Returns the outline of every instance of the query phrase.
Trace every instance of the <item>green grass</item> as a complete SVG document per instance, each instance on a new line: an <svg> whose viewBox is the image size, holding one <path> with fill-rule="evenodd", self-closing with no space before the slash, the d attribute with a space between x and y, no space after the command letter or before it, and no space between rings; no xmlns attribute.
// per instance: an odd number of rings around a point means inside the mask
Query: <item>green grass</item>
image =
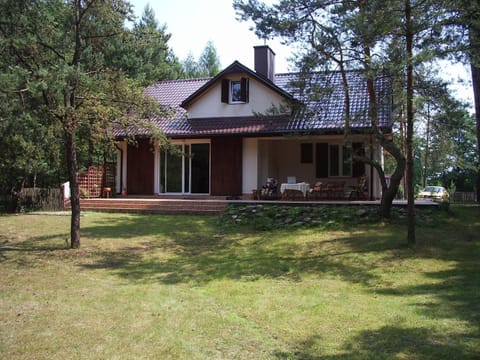
<svg viewBox="0 0 480 360"><path fill-rule="evenodd" d="M418 243L415 249L407 248L404 219L396 219L390 223L369 221L364 225L345 216L336 217L336 227L282 227L261 232L248 225L237 226L215 217L107 214L86 213L82 218L82 247L78 250L66 250L70 217L41 215L0 216L0 354L3 359L366 359L479 359L480 352L480 206L452 206L449 213L438 210L421 216L417 228Z"/></svg>

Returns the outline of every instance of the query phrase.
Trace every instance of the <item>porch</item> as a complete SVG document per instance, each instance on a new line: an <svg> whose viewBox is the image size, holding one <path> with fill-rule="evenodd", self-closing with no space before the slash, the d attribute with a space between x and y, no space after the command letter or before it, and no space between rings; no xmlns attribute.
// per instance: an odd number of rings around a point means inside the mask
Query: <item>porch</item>
<svg viewBox="0 0 480 360"><path fill-rule="evenodd" d="M383 164L383 154L379 146L370 146L371 139L364 135L351 136L351 142L350 146L345 145L345 138L340 135L322 135L318 136L297 136L256 139L244 139L243 146L243 194L256 190L261 190L268 186L268 181L275 181L277 189L276 195L288 200L302 200L301 191L304 198L311 200L341 201L346 200L352 200L352 191L358 190L359 183L362 179L362 194L355 193L354 200L375 200L381 198L381 185L377 174L371 166L353 159L353 151L363 154Z"/></svg>
<svg viewBox="0 0 480 360"><path fill-rule="evenodd" d="M293 136L270 137L217 137L202 139L175 139L171 142L178 151L174 153L168 153L158 144L152 147L148 140L139 141L137 145L132 145L122 142L118 144L119 149L117 161L116 184L112 190L116 193L127 193L131 195L193 195L252 196L252 191L261 189L269 178L276 179L279 187L291 179L297 183L308 183L312 190L319 182L336 189L323 197L330 199L349 197L341 193L357 186L359 177L366 177L366 199L379 199L381 194L380 182L372 167L353 159L352 152L360 152L382 163L382 153L380 147L371 145L371 139L364 135L351 136L351 146L346 146L344 137L340 135L311 135Z"/></svg>

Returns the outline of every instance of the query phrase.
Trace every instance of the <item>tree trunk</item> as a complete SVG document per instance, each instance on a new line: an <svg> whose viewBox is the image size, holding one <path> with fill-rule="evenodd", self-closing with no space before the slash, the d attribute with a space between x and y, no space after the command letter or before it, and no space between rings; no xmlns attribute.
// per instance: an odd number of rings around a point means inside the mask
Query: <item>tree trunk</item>
<svg viewBox="0 0 480 360"><path fill-rule="evenodd" d="M75 132L70 126L65 129L66 151L67 159L68 175L71 192L71 241L70 246L72 249L76 249L80 247L80 198L77 177L77 159L76 155ZM66 123L72 123L70 120Z"/></svg>
<svg viewBox="0 0 480 360"><path fill-rule="evenodd" d="M385 219L390 219L391 215L391 211L392 205L399 187L400 181L396 185L392 186L393 185L383 188L382 189L382 194L380 207L379 212L381 217Z"/></svg>
<svg viewBox="0 0 480 360"><path fill-rule="evenodd" d="M382 147L395 158L396 164L395 170L390 179L390 183L388 185L385 175L382 164L367 157L358 157L355 159L360 160L373 167L377 171L381 184L382 190L382 194L379 212L380 216L387 219L391 218L391 210L393 201L395 198L400 184L404 176L406 161L402 151L395 145L393 141L387 139L378 132L376 135Z"/></svg>
<svg viewBox="0 0 480 360"><path fill-rule="evenodd" d="M405 27L407 66L407 87L406 92L407 120L406 138L407 154L407 161L406 165L407 173L407 212L408 226L407 241L409 246L414 245L416 241L415 236L415 215L414 192L414 170L413 147L413 134L414 130L413 126L414 120L414 114L413 101L414 95L413 52L413 30L411 8L410 0L405 0Z"/></svg>
<svg viewBox="0 0 480 360"><path fill-rule="evenodd" d="M92 139L92 135L91 131L89 136L88 143L88 151L87 164L87 168L94 165L94 143Z"/></svg>
<svg viewBox="0 0 480 360"><path fill-rule="evenodd" d="M405 109L405 105L402 100L402 102L399 115L399 133L401 150L403 154L406 154L407 150L406 149L406 133L405 128L406 128L404 119ZM406 196L407 189L406 182L406 165L404 168L404 173L402 177L403 194L402 199L404 200Z"/></svg>
<svg viewBox="0 0 480 360"><path fill-rule="evenodd" d="M426 141L424 158L423 173L423 178L422 185L423 183L423 188L425 188L427 184L428 168L429 157L430 145L430 104L427 104L427 114L426 135Z"/></svg>
<svg viewBox="0 0 480 360"><path fill-rule="evenodd" d="M473 60L471 64L471 69L472 83L474 95L475 112L476 124L477 148L477 160L478 158L477 167L476 192L476 201L480 203L480 67L475 65Z"/></svg>
<svg viewBox="0 0 480 360"><path fill-rule="evenodd" d="M11 191L11 198L10 209L12 213L16 213L20 212L21 208L21 194L24 188L25 182L25 178L23 178L19 183L18 181L17 186L15 186Z"/></svg>
<svg viewBox="0 0 480 360"><path fill-rule="evenodd" d="M480 203L480 52L479 48L480 42L480 25L477 17L471 17L473 14L478 13L480 6L480 0L477 0L470 3L471 8L467 10L467 17L470 21L468 28L469 34L470 56L471 74L474 99L476 126L477 150L477 160L476 197L476 201Z"/></svg>
<svg viewBox="0 0 480 360"><path fill-rule="evenodd" d="M391 214L392 203L395 198L404 175L406 165L406 161L405 157L400 149L391 141L387 141L384 139L380 144L395 158L396 164L396 168L390 179L390 183L388 186L385 180L384 173L380 177L382 184L382 193L380 213L382 217L386 218L390 218ZM380 172L378 169L379 174L380 176Z"/></svg>
<svg viewBox="0 0 480 360"><path fill-rule="evenodd" d="M77 126L77 119L70 113L75 111L76 105L76 95L79 84L78 78L73 78L67 82L66 89L64 93L64 106L66 110L63 120L66 144L66 149L68 173L71 191L71 239L70 248L75 249L80 248L80 196L77 175L77 158L76 151L75 134ZM85 14L82 10L82 4L80 0L74 0L75 26L75 50L71 64L78 70L78 65L80 61L83 48L82 27L82 19Z"/></svg>
<svg viewBox="0 0 480 360"><path fill-rule="evenodd" d="M392 205L394 199L398 191L405 167L405 159L403 155L391 140L390 142L378 127L378 103L372 69L371 56L371 43L370 34L364 33L362 38L363 46L363 59L367 81L367 90L369 98L369 115L374 133L383 148L384 148L396 159L396 169L390 180L390 184L388 186L385 178L385 174L381 165L373 161L367 162L376 169L382 184L382 194L379 212L383 218L390 218ZM365 19L366 1L360 1L360 11Z"/></svg>

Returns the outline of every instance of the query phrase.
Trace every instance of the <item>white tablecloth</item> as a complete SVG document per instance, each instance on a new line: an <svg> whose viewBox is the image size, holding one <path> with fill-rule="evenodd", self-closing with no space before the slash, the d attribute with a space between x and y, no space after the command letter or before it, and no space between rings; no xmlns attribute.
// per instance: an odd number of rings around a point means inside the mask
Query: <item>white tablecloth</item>
<svg viewBox="0 0 480 360"><path fill-rule="evenodd" d="M303 195L306 197L307 192L310 190L310 186L309 183L303 183L298 183L292 184L286 183L282 183L280 189L281 193L282 193L287 189L299 190L302 191Z"/></svg>

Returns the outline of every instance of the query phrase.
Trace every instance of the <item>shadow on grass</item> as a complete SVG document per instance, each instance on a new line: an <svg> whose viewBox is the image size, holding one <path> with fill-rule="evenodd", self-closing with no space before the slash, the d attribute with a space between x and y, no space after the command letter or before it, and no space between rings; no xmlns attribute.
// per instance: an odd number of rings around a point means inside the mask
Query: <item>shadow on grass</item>
<svg viewBox="0 0 480 360"><path fill-rule="evenodd" d="M100 269L109 269L120 277L137 282L161 282L167 284L189 283L202 284L221 279L230 279L246 281L253 281L264 278L281 278L296 281L309 274L322 274L328 276L341 278L345 281L367 285L378 280L370 265L369 254L382 252L396 248L399 243L390 232L378 232L375 236L356 234L349 236L343 233L339 239L321 240L313 240L303 244L296 242L295 236L303 233L315 235L315 230L287 229L265 232L256 232L246 227L225 229L219 226L216 219L211 217L147 216L135 216L122 220L103 220L83 229L83 233L90 238L109 238L119 242L125 239L133 239L130 245L107 251L99 249L96 261L81 265L87 268Z"/></svg>
<svg viewBox="0 0 480 360"><path fill-rule="evenodd" d="M191 239L195 239L197 235L215 233L216 229L215 217L198 215L193 216L181 215L129 215L123 216L119 214L112 215L108 214L102 214L102 216L82 226L82 235L89 237L102 239L106 238L122 240L143 237L155 238L156 237L171 237L175 236L179 241Z"/></svg>
<svg viewBox="0 0 480 360"><path fill-rule="evenodd" d="M376 277L368 268L365 260L355 252L348 250L330 251L320 254L310 254L301 246L274 246L274 240L257 237L257 242L245 241L238 235L233 241L227 237L211 237L207 240L197 236L196 240L189 238L163 241L154 245L150 244L141 244L126 251L101 253L98 261L83 266L90 268L110 269L118 275L128 280L146 282L158 281L168 284L188 283L203 284L214 280L227 279L250 281L262 279L283 278L295 281L308 274L323 274L327 276L338 277L350 282L368 285L371 281L375 281ZM169 253L168 258L159 258L145 254L145 251L153 251L160 250L162 254ZM279 232L271 232L271 236L279 235Z"/></svg>
<svg viewBox="0 0 480 360"><path fill-rule="evenodd" d="M454 244L450 241L429 241L417 250L403 248L404 239L398 233L399 227L392 231L388 228L374 232L361 232L335 239L323 240L306 244L298 244L294 240L277 244L277 240L296 233L301 234L303 230L277 230L266 232L255 232L245 228L222 231L213 217L199 217L154 216L131 216L125 219L102 219L82 229L83 235L94 239L111 238L117 241L133 238L146 240L129 247L122 247L119 251L100 251L98 261L87 266L102 268L111 268L117 275L137 281L162 281L166 283L177 283L194 281L200 283L222 278L233 278L233 279L287 276L295 278L307 273L329 273L340 276L346 280L367 285L377 279L371 270L376 266L369 262L380 258L384 261L395 261L399 258L428 258L437 257L447 261L478 255L468 250L473 244ZM437 236L435 230L444 235L443 229L427 229L434 240ZM169 255L162 258L155 258L155 249ZM457 248L456 252L451 251L450 247ZM469 229L474 232L478 229Z"/></svg>
<svg viewBox="0 0 480 360"><path fill-rule="evenodd" d="M0 263L2 263L12 259L18 264L24 266L31 266L36 264L35 257L40 258L57 255L62 252L64 255L69 247L67 241L57 241L60 239L65 239L65 234L53 234L51 235L38 236L30 237L21 241L11 241L8 239L0 237ZM21 256L14 256L15 253L24 254Z"/></svg>
<svg viewBox="0 0 480 360"><path fill-rule="evenodd" d="M480 354L473 346L465 346L469 340L474 340L472 334L464 333L454 335L437 333L431 329L417 328L410 328L398 326L386 326L376 330L363 331L347 340L340 354L332 355L322 355L322 337L315 335L295 345L291 353L279 352L275 354L277 359L344 360L369 359L381 360L400 359L424 359L428 360L447 359L477 359Z"/></svg>
<svg viewBox="0 0 480 360"><path fill-rule="evenodd" d="M418 245L415 250L404 247L405 239L397 232L404 229L397 226L374 227L375 231L365 229L353 233L343 232L337 238L297 242L296 236L303 237L315 234L315 230L288 229L265 232L254 232L245 227L234 230L222 230L212 217L133 217L126 221L97 223L83 230L86 235L93 238L107 237L121 239L140 238L145 240L114 251L99 250L95 261L81 265L87 268L106 269L127 280L137 282L160 282L166 284L178 284L183 283L204 284L215 280L230 279L245 281L282 278L291 281L300 281L304 276L313 275L342 279L347 282L360 285L386 296L400 296L425 295L434 300L428 303L409 305L424 316L436 319L461 319L478 328L480 321L480 275L478 269L478 260L480 252L480 207L456 212L443 223L417 228ZM447 270L421 272L423 277L431 280L424 284L414 283L402 286L388 282L387 277L380 277L376 271L403 260L424 260L436 259L449 264ZM391 334L397 331L402 335L404 328L386 328L381 331ZM418 333L418 337L428 339L426 334ZM422 271L420 267L412 271Z"/></svg>
<svg viewBox="0 0 480 360"><path fill-rule="evenodd" d="M76 264L87 269L105 269L128 281L135 282L173 284L204 284L215 280L230 279L241 281L254 281L262 279L283 279L300 282L303 277L311 275L335 278L370 289L384 296L402 296L425 295L434 301L421 304L416 303L408 304L426 318L439 319L462 319L470 326L478 329L480 321L480 274L478 267L480 240L480 208L456 212L442 223L417 228L418 247L412 250L405 247L404 228L396 225L382 227L376 225L350 232L333 232L328 239L315 239L316 229L286 229L267 232L255 232L245 227L226 229L219 227L215 218L199 216L102 216L83 226L81 235L93 245L97 239L102 241L90 252L88 261L79 260ZM321 338L313 337L293 346L296 350L294 358L304 359L413 358L431 359L446 358L444 354L453 354L452 358L470 358L475 350L463 348L470 338L478 346L479 331L455 335L451 340L431 329L411 328L400 326L387 326L374 331L364 331L353 336L344 346L343 353L334 357L318 356ZM402 286L386 283L377 271L404 259L409 260L439 260L450 265L438 271L425 271L421 274L427 281L421 284L414 283ZM16 245L23 251L62 250L52 245L53 241L65 235L50 235L30 238ZM105 240L119 245L109 248L101 245ZM278 358L291 358L292 354L278 353ZM422 266L402 271L423 271Z"/></svg>
<svg viewBox="0 0 480 360"><path fill-rule="evenodd" d="M414 303L410 304L417 312L429 318L440 319L461 319L475 326L477 330L476 336L480 340L480 272L478 268L480 253L480 207L456 207L444 224L439 225L435 228L420 228L417 232L419 240L417 249L411 254L410 258L424 260L443 261L447 265L437 271L422 271L423 278L428 279L426 283L402 286L388 287L378 290L379 294L395 296L409 295L430 297L434 295L433 300L426 303ZM480 359L480 348L478 353Z"/></svg>
<svg viewBox="0 0 480 360"><path fill-rule="evenodd" d="M457 264L450 270L446 270L434 272L427 272L423 275L429 280L427 284L404 286L378 290L379 294L394 296L398 297L407 294L410 296L425 296L421 298L429 298L434 295L433 299L427 302L413 303L409 304L418 313L428 318L439 319L461 319L473 325L477 328L477 339L480 339L480 273L478 270L478 255L476 258L466 259L462 262ZM480 341L478 345L480 348Z"/></svg>

